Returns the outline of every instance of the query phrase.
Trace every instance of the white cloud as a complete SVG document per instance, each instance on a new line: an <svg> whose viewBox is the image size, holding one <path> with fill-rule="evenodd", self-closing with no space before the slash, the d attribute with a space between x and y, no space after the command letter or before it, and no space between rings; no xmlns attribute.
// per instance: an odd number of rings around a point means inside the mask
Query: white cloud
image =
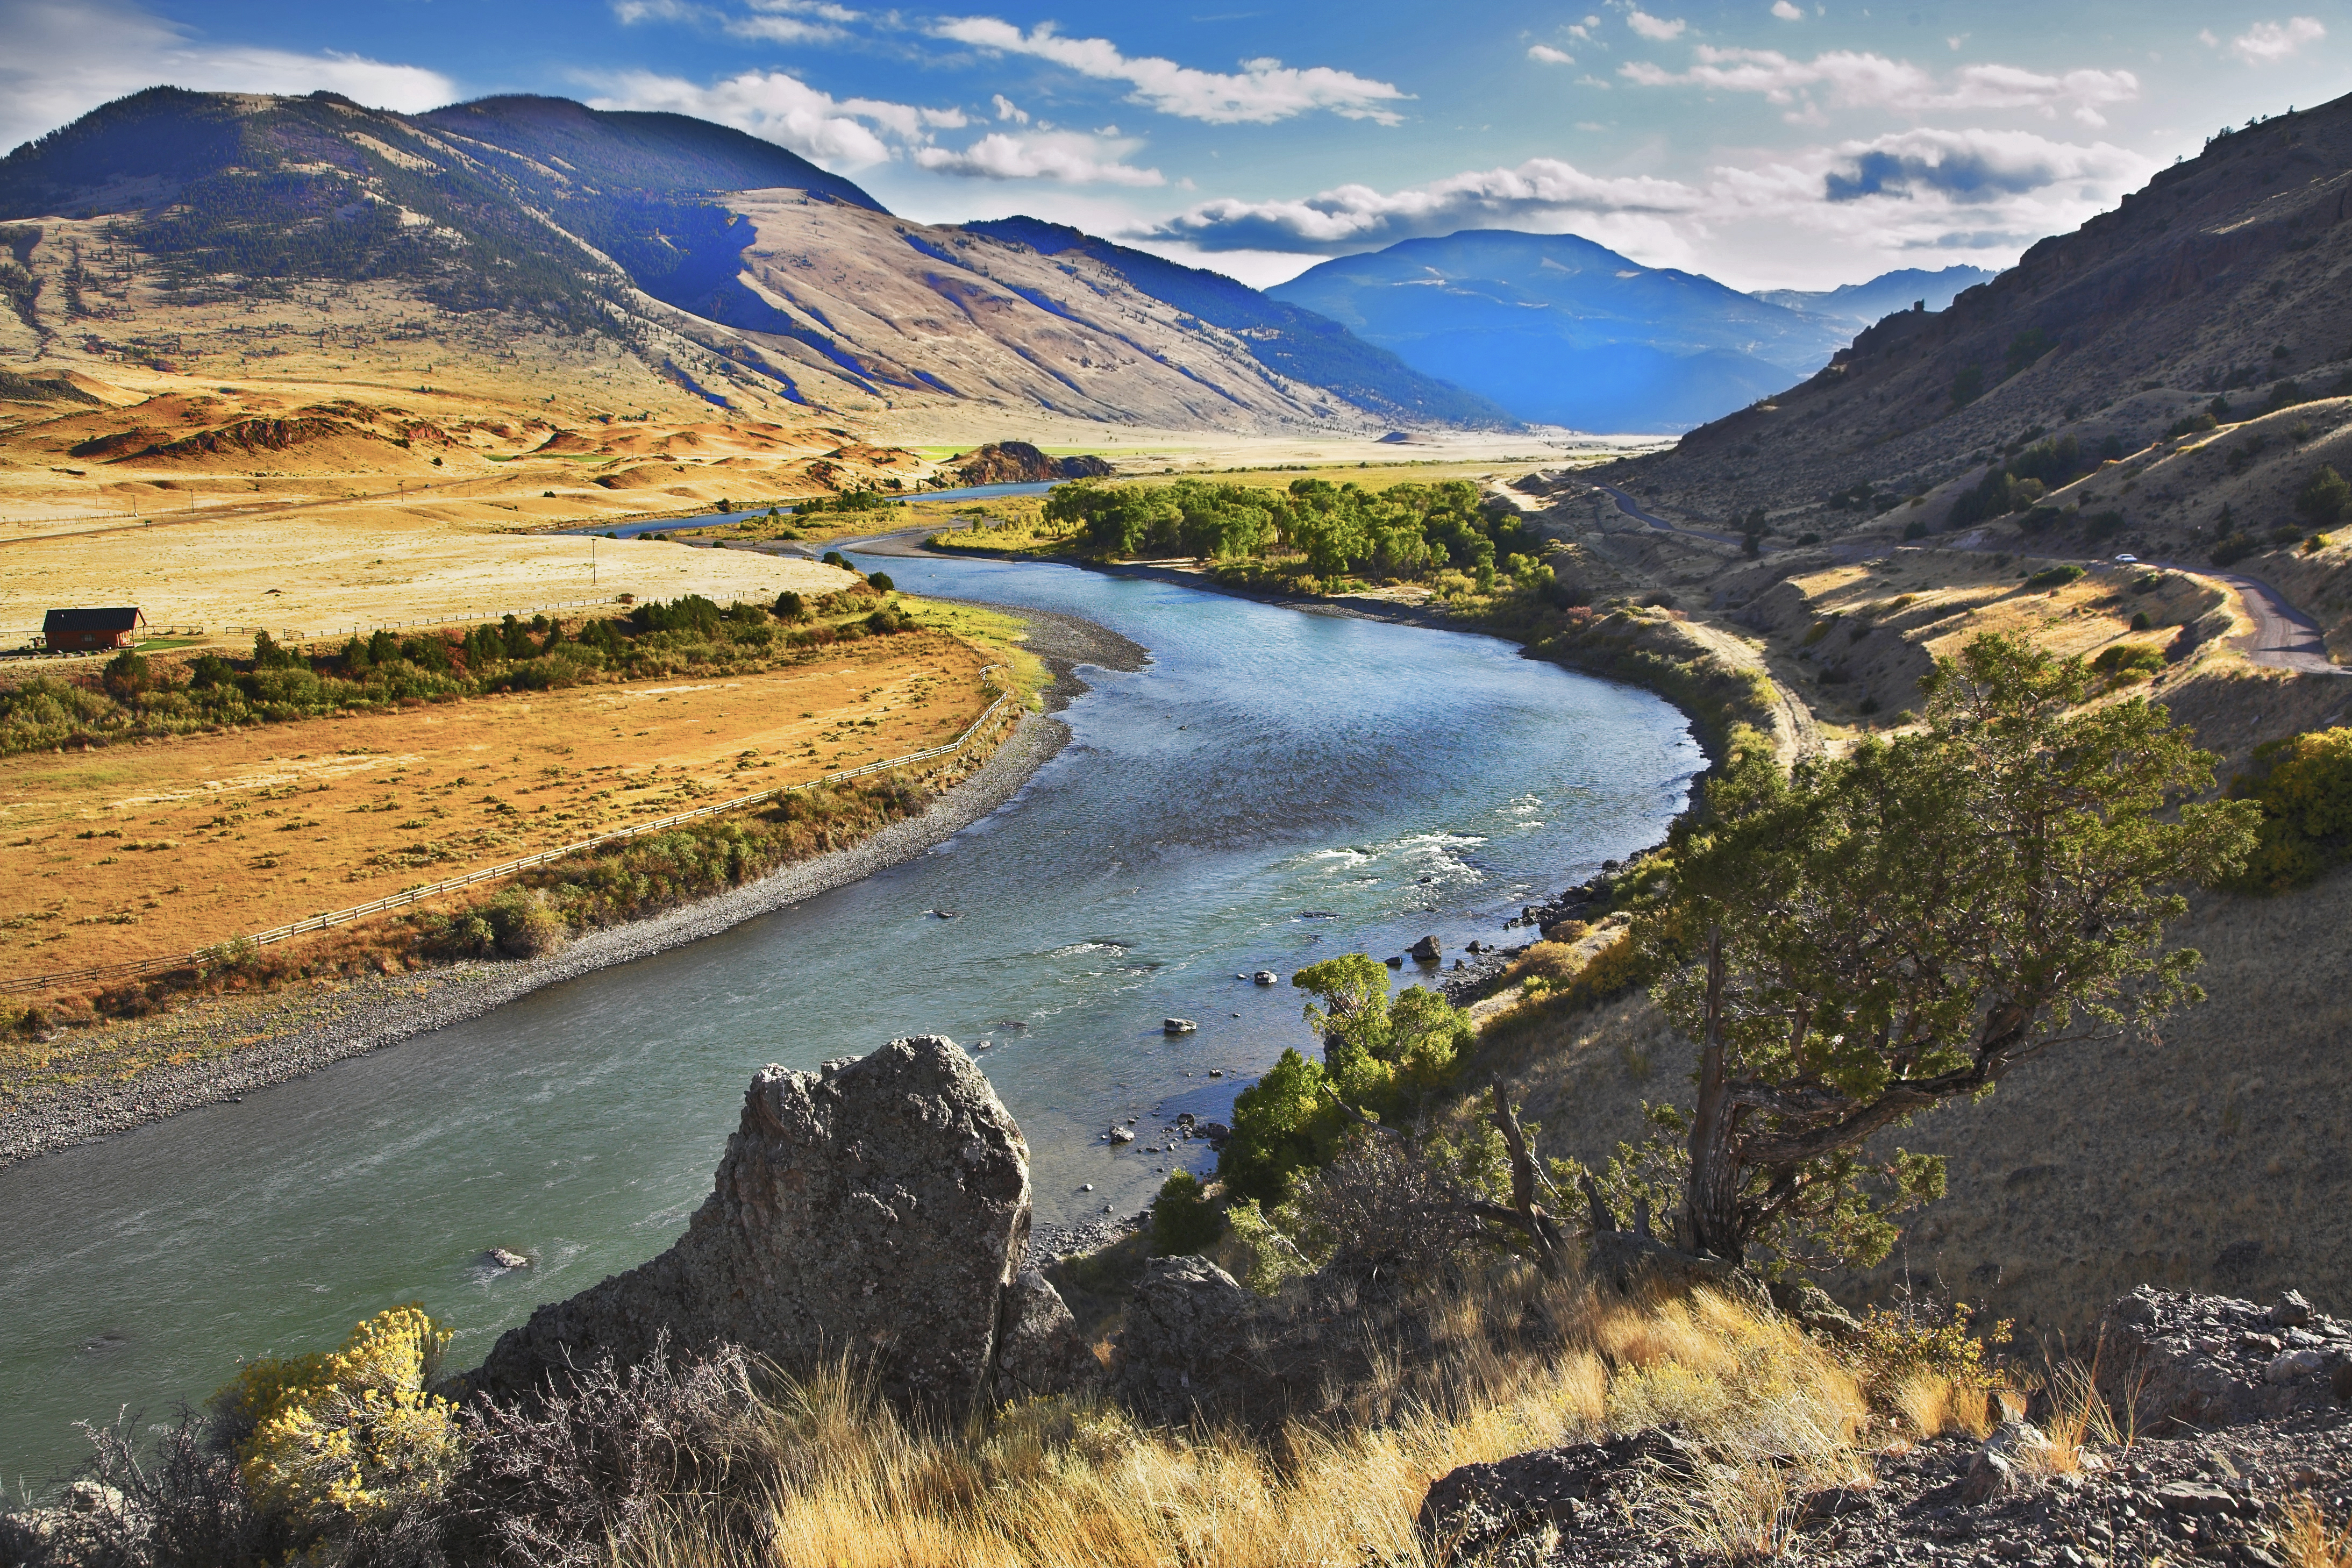
<svg viewBox="0 0 2352 1568"><path fill-rule="evenodd" d="M694 0L611 0L614 16L625 26L650 21L715 26L732 36L781 43L833 42L846 36L842 24L862 20L860 13L828 0L747 0L750 14L720 13Z"/></svg>
<svg viewBox="0 0 2352 1568"><path fill-rule="evenodd" d="M944 20L934 28L938 36L984 49L1041 58L1096 79L1126 81L1133 89L1129 99L1171 115L1215 123L1269 123L1318 109L1348 117L1396 124L1401 117L1386 105L1410 98L1395 86L1328 68L1295 68L1267 58L1243 61L1240 74L1201 71L1158 57L1126 57L1108 39L1065 37L1044 22L1025 34L1015 26L991 16Z"/></svg>
<svg viewBox="0 0 2352 1568"><path fill-rule="evenodd" d="M1527 58L1544 64L1568 66L1575 64L1575 58L1551 46L1538 44L1529 47L1527 52Z"/></svg>
<svg viewBox="0 0 2352 1568"><path fill-rule="evenodd" d="M1804 18L1804 11L1790 0L1775 0L1769 11L1775 17L1786 21L1798 21Z"/></svg>
<svg viewBox="0 0 2352 1568"><path fill-rule="evenodd" d="M887 163L894 154L893 143L926 145L933 130L961 128L968 122L961 110L931 109L866 99L837 100L784 72L752 70L708 86L642 70L583 79L603 89L588 100L592 107L609 110L656 110L688 114L740 128L832 168L854 170Z"/></svg>
<svg viewBox="0 0 2352 1568"><path fill-rule="evenodd" d="M1048 179L1073 184L1108 184L1129 186L1157 186L1166 183L1157 169L1139 168L1120 161L1121 155L1138 144L1130 141L1105 142L1077 132L1055 132L1024 135L990 132L960 152L935 146L919 149L912 155L916 165L936 173L992 180Z"/></svg>
<svg viewBox="0 0 2352 1568"><path fill-rule="evenodd" d="M8 46L0 55L0 148L39 136L108 101L161 82L194 89L297 95L329 89L372 107L413 112L445 105L460 96L452 79L437 71L334 51L316 55L259 47L207 45L194 40L189 29L121 0L0 0L0 37Z"/></svg>
<svg viewBox="0 0 2352 1568"><path fill-rule="evenodd" d="M2210 48L2219 48L2221 39L2209 28L2203 28L2198 34L2199 40Z"/></svg>
<svg viewBox="0 0 2352 1568"><path fill-rule="evenodd" d="M1021 109L1002 93L992 95L992 103L999 121L1027 124L1032 117L1028 112Z"/></svg>
<svg viewBox="0 0 2352 1568"><path fill-rule="evenodd" d="M1713 90L1757 92L1779 105L1792 106L1818 92L1832 107L1924 111L2039 109L2049 114L2066 105L2094 111L2100 106L2137 98L2140 83L2131 72L2079 69L2054 76L2000 64L1965 65L1946 83L1921 67L1874 54L1838 50L1801 60L1776 51L1701 46L1693 67L1676 73L1649 62L1629 62L1620 68L1620 76L1641 86L1692 85Z"/></svg>
<svg viewBox="0 0 2352 1568"><path fill-rule="evenodd" d="M1152 237L1201 248L1346 254L1467 227L1505 226L1539 232L1577 232L1654 266L1689 266L1769 281L1775 270L1819 269L1821 257L1834 255L1849 271L1875 258L1887 266L1916 265L1921 254L2004 262L2042 235L2071 229L2147 179L2158 165L2137 153L2105 143L2074 144L2021 132L1912 130L1865 141L1846 141L1765 156L1748 166L1719 165L1697 181L1593 175L1559 160L1535 159L1513 168L1470 172L1398 191L1348 184L1300 200L1202 202L1160 226Z"/></svg>
<svg viewBox="0 0 2352 1568"><path fill-rule="evenodd" d="M1159 237L1215 248L1321 251L1340 254L1382 247L1401 239L1475 226L1556 227L1566 218L1580 216L1693 213L1705 202L1701 193L1677 182L1643 176L1612 177L1591 175L1562 161L1540 157L1513 167L1471 172L1388 194L1362 184L1345 184L1307 198L1254 202L1228 198L1202 204L1160 226Z"/></svg>
<svg viewBox="0 0 2352 1568"><path fill-rule="evenodd" d="M1660 42L1670 41L1679 37L1686 28L1687 23L1681 19L1663 19L1635 8L1627 16L1628 26L1637 34L1645 38Z"/></svg>
<svg viewBox="0 0 2352 1568"><path fill-rule="evenodd" d="M2231 39L2231 51L2252 65L2275 64L2295 53L2305 45L2325 37L2326 29L2317 19L2308 16L2294 16L2284 23L2266 21L2254 23L2247 32Z"/></svg>

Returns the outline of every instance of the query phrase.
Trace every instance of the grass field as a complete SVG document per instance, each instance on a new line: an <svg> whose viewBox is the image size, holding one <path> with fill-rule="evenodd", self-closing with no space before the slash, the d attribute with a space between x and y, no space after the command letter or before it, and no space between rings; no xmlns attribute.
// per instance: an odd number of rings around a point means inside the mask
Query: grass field
<svg viewBox="0 0 2352 1568"><path fill-rule="evenodd" d="M814 661L754 674L603 685L414 707L392 713L318 719L70 753L17 757L0 774L0 977L171 954L577 840L625 825L950 741L993 699L980 672L996 655L942 628L825 648ZM983 616L931 612L929 625L979 632Z"/></svg>

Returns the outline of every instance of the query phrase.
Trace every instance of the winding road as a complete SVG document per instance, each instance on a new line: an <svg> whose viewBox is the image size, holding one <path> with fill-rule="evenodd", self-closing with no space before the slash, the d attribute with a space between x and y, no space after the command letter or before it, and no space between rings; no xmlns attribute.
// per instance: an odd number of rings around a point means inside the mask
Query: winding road
<svg viewBox="0 0 2352 1568"><path fill-rule="evenodd" d="M2328 655L2324 633L2313 618L2293 605L2275 587L2257 578L2171 561L2151 561L2145 563L2224 584L2237 593L2243 609L2257 629L2236 642L2252 663L2318 674L2352 675L2352 668L2333 663ZM1735 544L1742 542L1734 536L1676 525L1644 510L1630 495L1616 487L1593 480L1595 488L1611 497L1623 514L1657 530ZM2097 567L2114 564L2093 557L2081 563Z"/></svg>
<svg viewBox="0 0 2352 1568"><path fill-rule="evenodd" d="M2313 673L2341 675L2352 674L2352 669L2334 664L2328 657L2324 633L2312 617L2296 608L2273 585L2252 577L2167 562L2154 563L2228 584L2237 592L2242 606L2256 626L2253 634L2237 640L2240 649L2254 663Z"/></svg>

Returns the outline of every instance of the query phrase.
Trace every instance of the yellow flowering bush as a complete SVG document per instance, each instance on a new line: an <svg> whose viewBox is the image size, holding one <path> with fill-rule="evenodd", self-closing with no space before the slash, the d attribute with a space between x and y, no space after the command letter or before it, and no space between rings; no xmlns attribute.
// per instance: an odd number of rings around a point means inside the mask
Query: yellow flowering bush
<svg viewBox="0 0 2352 1568"><path fill-rule="evenodd" d="M415 1303L385 1310L357 1325L340 1351L255 1361L213 1398L215 1409L237 1438L233 1448L242 1482L257 1510L280 1518L297 1538L306 1542L347 1532L443 1490L455 1476L464 1455L453 1403L425 1392L451 1337Z"/></svg>

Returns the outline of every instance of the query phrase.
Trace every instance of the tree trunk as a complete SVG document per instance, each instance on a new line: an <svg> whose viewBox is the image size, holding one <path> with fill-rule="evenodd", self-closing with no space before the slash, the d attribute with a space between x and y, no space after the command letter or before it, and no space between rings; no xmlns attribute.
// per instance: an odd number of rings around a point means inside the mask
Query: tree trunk
<svg viewBox="0 0 2352 1568"><path fill-rule="evenodd" d="M1717 1256L1736 1263L1744 1261L1738 1200L1740 1175L1732 1140L1733 1118L1728 1100L1726 1049L1721 1032L1725 972L1720 925L1711 927L1708 934L1706 1024L1697 1081L1696 1105L1688 1138L1689 1164L1678 1240L1685 1250Z"/></svg>
<svg viewBox="0 0 2352 1568"><path fill-rule="evenodd" d="M1517 1217L1517 1226L1532 1245L1544 1274L1559 1279L1566 1269L1566 1238L1557 1220L1538 1202L1540 1182L1534 1157L1498 1078L1492 1082L1492 1117L1506 1140L1513 1180L1513 1210Z"/></svg>

